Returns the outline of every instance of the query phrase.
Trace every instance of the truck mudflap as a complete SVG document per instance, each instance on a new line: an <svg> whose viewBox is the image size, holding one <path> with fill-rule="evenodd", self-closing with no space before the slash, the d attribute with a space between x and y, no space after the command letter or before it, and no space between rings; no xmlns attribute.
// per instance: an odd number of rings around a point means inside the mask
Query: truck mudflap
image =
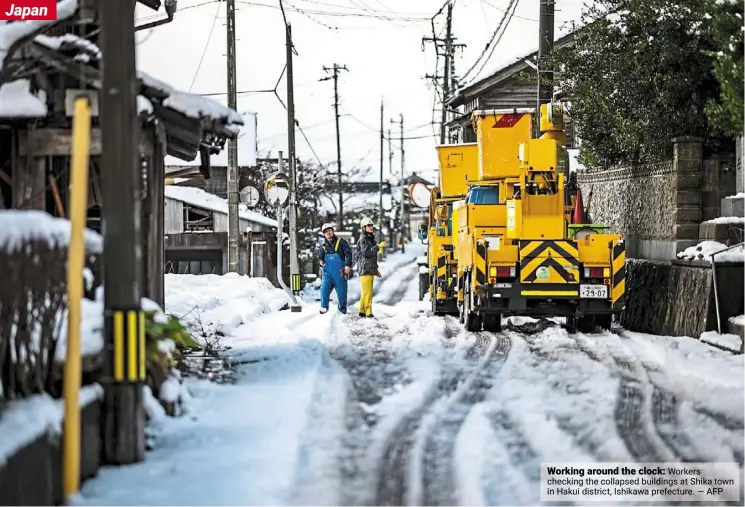
<svg viewBox="0 0 745 507"><path fill-rule="evenodd" d="M621 240L616 240L611 242L610 246L612 250L612 256L611 269L612 273L611 294L611 302L614 313L619 313L625 309L625 243L622 238Z"/></svg>

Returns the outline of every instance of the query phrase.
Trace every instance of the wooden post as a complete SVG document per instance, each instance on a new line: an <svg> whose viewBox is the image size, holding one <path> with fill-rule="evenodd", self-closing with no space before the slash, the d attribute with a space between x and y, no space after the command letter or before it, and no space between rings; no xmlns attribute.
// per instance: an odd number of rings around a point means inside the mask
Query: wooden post
<svg viewBox="0 0 745 507"><path fill-rule="evenodd" d="M146 376L144 315L140 309L141 233L140 195L142 172L139 155L140 124L137 118L136 99L138 91L135 62L134 15L135 0L99 1L100 38L103 54L100 122L102 150L101 155L103 202L103 229L104 241L103 272L106 313L106 345L113 353L108 364L108 377L105 382L104 425L104 459L109 464L129 464L144 460L145 446L144 436L145 418L142 400L143 384Z"/></svg>

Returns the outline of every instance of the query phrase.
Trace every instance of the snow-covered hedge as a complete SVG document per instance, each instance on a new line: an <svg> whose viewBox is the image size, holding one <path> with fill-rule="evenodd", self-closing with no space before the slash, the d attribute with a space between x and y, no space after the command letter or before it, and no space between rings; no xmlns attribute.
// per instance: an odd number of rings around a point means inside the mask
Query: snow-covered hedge
<svg viewBox="0 0 745 507"><path fill-rule="evenodd" d="M59 360L64 358L64 342L66 334L67 296L67 250L70 234L70 222L39 211L8 210L0 212L0 263L3 273L0 291L0 398L11 399L46 392L53 395L59 395ZM86 325L102 319L102 305L100 319L88 315L89 306L97 304L92 301L85 301L83 307L84 351L95 353L101 348L100 329L87 329ZM85 240L88 265L92 265L102 249L102 238L93 231L85 231ZM92 276L88 270L86 279L89 289Z"/></svg>

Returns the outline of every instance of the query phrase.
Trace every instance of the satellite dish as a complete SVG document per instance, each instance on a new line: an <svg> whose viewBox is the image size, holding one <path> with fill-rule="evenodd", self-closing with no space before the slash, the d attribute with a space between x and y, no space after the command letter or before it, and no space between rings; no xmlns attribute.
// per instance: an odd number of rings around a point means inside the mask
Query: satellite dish
<svg viewBox="0 0 745 507"><path fill-rule="evenodd" d="M409 192L410 197L413 204L420 208L428 208L430 203L430 190L425 184L421 183L416 183L410 187Z"/></svg>
<svg viewBox="0 0 745 507"><path fill-rule="evenodd" d="M267 202L273 206L282 206L287 200L289 196L289 185L287 177L283 173L279 172L269 177L266 181L264 187L264 195Z"/></svg>
<svg viewBox="0 0 745 507"><path fill-rule="evenodd" d="M393 198L392 194L383 194L382 197L382 206L384 211L391 211L393 208Z"/></svg>
<svg viewBox="0 0 745 507"><path fill-rule="evenodd" d="M251 186L247 186L240 190L239 198L241 203L245 204L250 208L256 206L259 200L260 196L259 192L255 187Z"/></svg>

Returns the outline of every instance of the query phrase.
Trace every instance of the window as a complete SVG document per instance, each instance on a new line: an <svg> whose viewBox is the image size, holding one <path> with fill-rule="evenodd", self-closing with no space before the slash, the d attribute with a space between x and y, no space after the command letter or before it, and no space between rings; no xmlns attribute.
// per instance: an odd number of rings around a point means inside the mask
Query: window
<svg viewBox="0 0 745 507"><path fill-rule="evenodd" d="M466 202L469 204L478 204L495 205L499 204L499 186L485 186L483 187L472 187L467 195Z"/></svg>
<svg viewBox="0 0 745 507"><path fill-rule="evenodd" d="M207 231L213 231L214 229L213 212L199 208L184 204L183 208L184 218L184 232Z"/></svg>

